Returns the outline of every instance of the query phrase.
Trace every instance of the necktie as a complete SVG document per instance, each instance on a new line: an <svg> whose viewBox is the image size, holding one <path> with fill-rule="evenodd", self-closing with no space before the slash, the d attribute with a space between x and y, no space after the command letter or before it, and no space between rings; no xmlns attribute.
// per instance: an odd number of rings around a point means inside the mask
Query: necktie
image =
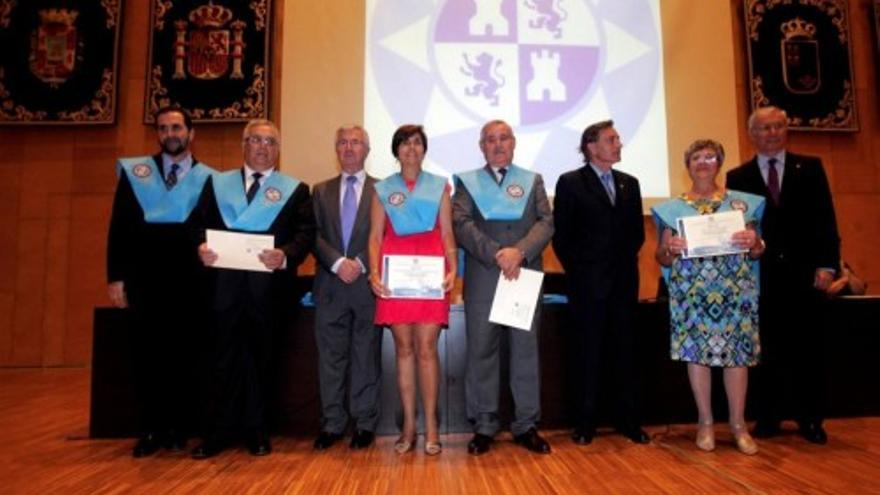
<svg viewBox="0 0 880 495"><path fill-rule="evenodd" d="M346 184L342 203L341 218L341 222L343 241L343 247L347 252L357 212L357 199L355 190L355 186L357 182L357 177L353 175L346 177Z"/></svg>
<svg viewBox="0 0 880 495"><path fill-rule="evenodd" d="M776 168L777 160L775 157L768 160L768 165L767 186L774 204L779 204L780 194L780 187L778 173Z"/></svg>
<svg viewBox="0 0 880 495"><path fill-rule="evenodd" d="M500 185L503 181L508 171L506 167L503 167L498 170L498 174L500 175L499 184Z"/></svg>
<svg viewBox="0 0 880 495"><path fill-rule="evenodd" d="M246 198L249 205L256 195L256 194L260 188L260 184L259 180L262 176L262 173L256 172L251 175L253 181L246 193Z"/></svg>
<svg viewBox="0 0 880 495"><path fill-rule="evenodd" d="M178 180L177 173L180 167L176 162L171 165L170 171L166 177L165 182L166 186L169 190L175 186Z"/></svg>
<svg viewBox="0 0 880 495"><path fill-rule="evenodd" d="M608 195L610 201L613 205L615 202L615 191L614 187L613 178L611 172L606 172L601 175L602 181Z"/></svg>

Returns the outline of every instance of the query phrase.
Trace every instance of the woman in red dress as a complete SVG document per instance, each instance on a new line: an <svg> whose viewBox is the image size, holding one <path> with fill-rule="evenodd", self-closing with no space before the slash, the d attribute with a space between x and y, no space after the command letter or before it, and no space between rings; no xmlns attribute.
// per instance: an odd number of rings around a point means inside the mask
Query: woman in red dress
<svg viewBox="0 0 880 495"><path fill-rule="evenodd" d="M377 184L371 208L371 227L369 241L370 281L372 289L377 296L375 323L382 326L390 326L395 343L398 385L404 414L402 434L393 447L401 455L413 449L416 443L416 376L418 376L425 416L425 453L431 456L441 452L436 414L439 377L439 361L437 343L441 327L448 325L449 293L453 286L457 267L457 252L452 226L450 189L444 178L422 171L422 164L427 148L427 138L421 126L405 125L398 128L392 139L392 153L400 163L401 171ZM389 254L444 257L445 273L442 286L444 292L441 299L394 298L383 283L382 260ZM420 213L422 227L413 228Z"/></svg>

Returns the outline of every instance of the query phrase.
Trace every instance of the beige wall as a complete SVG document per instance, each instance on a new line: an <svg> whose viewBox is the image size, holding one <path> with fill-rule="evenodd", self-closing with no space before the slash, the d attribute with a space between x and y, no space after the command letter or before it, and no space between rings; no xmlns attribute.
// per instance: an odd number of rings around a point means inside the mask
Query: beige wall
<svg viewBox="0 0 880 495"><path fill-rule="evenodd" d="M126 0L120 68L118 124L100 128L0 128L0 197L4 198L5 215L0 218L0 366L33 366L86 365L90 362L93 307L107 305L104 262L107 225L115 185L114 158L155 150L153 131L141 123L148 34L149 2ZM311 183L334 174L333 130L341 123L361 120L363 49L354 47L364 39L362 2L353 0L316 1L276 0L271 115L280 119L285 138L284 167ZM665 11L689 12L683 21L664 20L669 106L671 163L678 163L682 146L698 135L719 136L732 151L739 147L744 158L753 153L743 129L747 110L741 1L661 0ZM880 258L873 253L880 238L880 185L876 53L871 25L871 0L850 0L857 98L862 131L848 134L804 133L792 135L794 149L823 156L830 177L841 226L844 256L870 283L872 293L880 293ZM199 125L194 146L199 159L226 170L241 164L240 125ZM649 237L642 255L642 296L648 296L656 290L657 265L652 261L653 229L649 224ZM690 110L682 97L731 84L736 88L732 95ZM696 44L703 54L694 60L684 55ZM698 123L689 134L680 124L684 121Z"/></svg>

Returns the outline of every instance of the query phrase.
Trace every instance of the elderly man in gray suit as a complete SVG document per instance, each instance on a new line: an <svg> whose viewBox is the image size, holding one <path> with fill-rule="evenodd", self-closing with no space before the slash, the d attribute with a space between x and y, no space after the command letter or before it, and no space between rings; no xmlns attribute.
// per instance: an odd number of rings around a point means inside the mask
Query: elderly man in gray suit
<svg viewBox="0 0 880 495"><path fill-rule="evenodd" d="M370 150L369 135L361 126L344 126L337 129L335 146L341 174L314 187L313 201L317 225L317 235L314 252L317 262L313 293L316 306L315 323L322 409L322 429L314 444L315 450L325 450L342 438L349 423L349 414L345 407L346 383L348 381L350 414L355 418L355 430L350 443L351 449L363 449L372 444L380 412L381 352L381 332L374 327L375 301L368 282L367 242L369 229L369 214L375 179L364 172L364 162Z"/></svg>
<svg viewBox="0 0 880 495"><path fill-rule="evenodd" d="M542 270L542 254L553 235L553 216L541 176L512 163L516 140L511 128L505 121L495 120L483 125L480 136L480 148L486 159L486 166L455 176L456 189L453 200L454 237L466 252L464 285L467 337L466 401L469 420L474 424L475 434L468 446L469 454L479 455L487 452L499 428L498 409L500 386L500 346L502 338L508 339L510 352L510 386L515 405L515 417L510 426L515 442L533 452L550 453L550 445L537 433L537 423L540 417L540 396L538 342L540 311L536 312L530 332L491 323L488 318L500 274L509 279L518 279L521 267Z"/></svg>

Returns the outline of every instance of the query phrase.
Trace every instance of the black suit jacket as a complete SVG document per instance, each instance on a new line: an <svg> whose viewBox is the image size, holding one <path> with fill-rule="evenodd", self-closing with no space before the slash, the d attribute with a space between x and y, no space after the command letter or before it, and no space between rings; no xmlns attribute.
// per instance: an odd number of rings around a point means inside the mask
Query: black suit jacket
<svg viewBox="0 0 880 495"><path fill-rule="evenodd" d="M367 251L370 223L370 210L376 179L367 175L364 184L347 252L343 252L340 207L340 190L341 174L331 179L318 184L313 189L313 200L317 230L314 251L318 265L316 269L314 285L314 297L317 304L331 304L333 300L333 292L342 290L347 291L349 298L363 302L370 302L373 298L368 282L368 271L352 284L344 284L331 270L332 265L342 256L358 259L365 268L369 270Z"/></svg>
<svg viewBox="0 0 880 495"><path fill-rule="evenodd" d="M620 296L635 302L638 296L638 253L644 241L644 229L640 189L638 181L635 177L616 170L612 170L617 200L612 204L599 178L588 164L578 169L562 174L557 183L554 204L554 223L556 227L553 242L554 251L564 267L572 297L586 297L594 300Z"/></svg>
<svg viewBox="0 0 880 495"><path fill-rule="evenodd" d="M761 259L762 295L793 286L803 290L809 290L813 283L815 270L822 267L837 269L840 257L839 238L830 188L820 158L786 152L779 206L774 204L760 171L756 157L727 173L727 188L760 195L766 198L765 210L761 225L766 250Z"/></svg>
<svg viewBox="0 0 880 495"><path fill-rule="evenodd" d="M197 255L198 232L197 207L184 223L149 223L144 220L144 211L137 200L127 175L123 172L119 178L114 198L108 235L107 256L107 282L123 281L129 302L137 306L145 300L161 297L163 301L188 299L199 286L197 282L203 269ZM164 176L162 158L161 154L153 156L160 172ZM193 167L203 166L193 158Z"/></svg>
<svg viewBox="0 0 880 495"><path fill-rule="evenodd" d="M248 232L254 234L268 234L274 236L275 246L286 253L286 267L271 273L223 269L217 269L213 305L215 310L223 311L243 305L254 306L257 311L269 316L273 316L273 304L287 304L294 305L296 301L289 300L293 295L297 267L305 258L312 248L315 236L315 221L309 189L305 183L300 183L294 191L268 229L262 232ZM223 221L217 206L213 184L209 183L206 187L199 205L203 227L221 230L229 230ZM243 170L241 195L245 194Z"/></svg>

